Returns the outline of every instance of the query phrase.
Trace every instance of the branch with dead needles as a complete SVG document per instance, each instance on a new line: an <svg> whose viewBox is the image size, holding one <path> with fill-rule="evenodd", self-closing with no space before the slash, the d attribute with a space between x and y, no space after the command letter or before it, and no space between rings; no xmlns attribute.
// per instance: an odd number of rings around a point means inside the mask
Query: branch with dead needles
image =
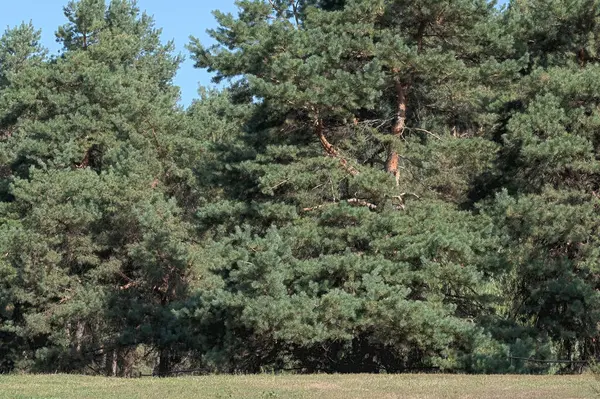
<svg viewBox="0 0 600 399"><path fill-rule="evenodd" d="M366 207L372 210L378 209L377 208L378 206L374 204L361 199L356 198L352 198L347 200L347 202L350 204Z"/></svg>
<svg viewBox="0 0 600 399"><path fill-rule="evenodd" d="M363 199L355 198L352 198L345 200L348 204L356 206L365 207L371 210L377 210L378 206ZM309 212L318 210L323 208L340 204L340 202L331 202L323 204L312 207L307 207L302 209L302 212Z"/></svg>

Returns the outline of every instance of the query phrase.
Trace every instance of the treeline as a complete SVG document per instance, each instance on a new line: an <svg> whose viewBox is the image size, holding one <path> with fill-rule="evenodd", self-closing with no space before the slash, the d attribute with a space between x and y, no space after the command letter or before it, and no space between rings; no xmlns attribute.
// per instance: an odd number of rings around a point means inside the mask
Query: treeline
<svg viewBox="0 0 600 399"><path fill-rule="evenodd" d="M206 372L399 372L435 369L451 372L564 372L600 356L600 22L600 0L514 0L504 7L485 0L239 0L239 15L214 13L221 27L211 32L217 44L208 48L193 38L188 48L197 66L212 71L224 90L203 92L187 110L177 105L179 92L172 82L181 60L172 43L163 43L152 19L131 0L82 0L65 5L66 22L55 34L64 49L54 56L40 45L40 33L28 23L7 30L0 40L0 372L70 372L127 376L143 373L166 375L186 368ZM527 362L531 360L571 360L575 363Z"/></svg>

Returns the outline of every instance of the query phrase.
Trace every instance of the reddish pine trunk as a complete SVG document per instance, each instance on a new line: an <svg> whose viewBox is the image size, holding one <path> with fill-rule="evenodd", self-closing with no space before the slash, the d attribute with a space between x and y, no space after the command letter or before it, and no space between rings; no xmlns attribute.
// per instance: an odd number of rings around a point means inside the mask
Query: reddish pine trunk
<svg viewBox="0 0 600 399"><path fill-rule="evenodd" d="M392 129L392 133L394 137L400 139L404 132L406 120L406 112L407 108L406 95L406 87L400 82L396 82L395 86L396 92L397 103L396 120ZM388 155L386 163L386 171L394 176L396 181L396 185L399 186L399 172L398 168L399 164L399 154L395 149L391 149Z"/></svg>

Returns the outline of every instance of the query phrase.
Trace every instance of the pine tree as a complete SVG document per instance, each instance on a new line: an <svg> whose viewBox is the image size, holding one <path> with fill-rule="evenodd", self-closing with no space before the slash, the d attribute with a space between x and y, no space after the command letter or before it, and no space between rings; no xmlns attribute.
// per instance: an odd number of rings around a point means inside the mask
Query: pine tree
<svg viewBox="0 0 600 399"><path fill-rule="evenodd" d="M491 309L482 302L487 249L494 243L486 216L475 217L459 210L458 205L466 202L475 177L491 165L497 146L479 133L491 123L482 104L493 102L486 74L511 75L517 66L493 60L490 54L500 48L509 58L511 41L498 33L499 24L492 6L475 0L449 5L428 4L432 14L419 2L353 1L335 3L240 2L239 17L216 13L221 27L211 33L219 44L205 49L197 39L190 46L198 65L216 73L216 81L235 80L231 89L234 99L250 104L254 111L245 124L245 134L216 153L225 164L215 171L224 189L222 198L200 209L200 228L215 239L212 270L222 279L223 294L199 294L198 322L205 322L205 361L225 370L257 371L261 367L335 371L398 371L426 367L470 367L464 353L494 343L468 321L486 316ZM489 356L504 355L502 344ZM451 76L454 84L441 84Z"/></svg>
<svg viewBox="0 0 600 399"><path fill-rule="evenodd" d="M23 24L17 27L6 31L0 39L0 96L4 105L16 101L15 97L8 94L17 87L26 88L23 81L22 76L26 75L30 76L32 70L37 70L44 59L45 51L39 44L40 32L35 30L31 24ZM0 319L2 323L0 331L0 340L3 344L0 350L0 372L4 373L12 370L20 357L19 350L26 342L27 337L19 334L14 324L20 318L18 305L13 302L14 286L19 271L9 262L4 257L0 264ZM0 139L3 145L0 153L1 165L1 197L3 201L10 200L9 185L11 171L9 165L10 155L5 150L4 143L10 140L15 130L12 125L15 115L11 114L3 114L0 126ZM9 219L2 217L2 223L4 228L12 230L16 226ZM2 235L2 247L9 245L5 235Z"/></svg>
<svg viewBox="0 0 600 399"><path fill-rule="evenodd" d="M220 27L210 32L217 44L207 48L194 38L189 46L197 66L212 71L224 90L200 90L199 97L186 111L176 104L180 93L172 83L181 59L134 0L79 0L63 7L67 23L55 32L63 51L49 57L31 23L8 29L0 39L0 371L67 372L130 376L145 370L164 377L179 367L222 372L257 372L287 370L303 372L396 372L435 369L465 372L549 372L549 366L525 359L567 359L563 372L598 357L600 305L598 270L599 117L598 0L515 0L502 10L492 1L332 0L240 0L238 15L215 12Z"/></svg>
<svg viewBox="0 0 600 399"><path fill-rule="evenodd" d="M497 328L497 335L519 349L519 357L549 357L586 361L597 356L599 304L597 271L598 255L596 240L598 221L596 215L599 165L597 159L598 94L594 84L598 77L598 61L596 52L598 1L553 2L515 1L510 4L507 22L515 37L515 49L529 60L511 94L512 107L498 130L502 145L497 162L497 186L481 207L493 217L503 247L498 261L498 295L502 302L501 310L505 323ZM567 364L573 371L575 364Z"/></svg>
<svg viewBox="0 0 600 399"><path fill-rule="evenodd" d="M70 22L58 30L57 37L65 46L62 55L47 61L37 60L34 32L14 38L12 33L4 41L19 40L30 43L30 56L20 48L16 55L32 65L14 76L4 88L0 110L1 129L12 132L2 142L4 184L7 200L2 205L2 245L8 290L2 300L11 311L3 321L3 328L21 343L18 368L45 371L99 371L103 366L108 374L130 375L134 353L140 344L159 351L158 374L168 374L175 358L173 331L167 329L171 306L183 299L193 270L199 265L186 217L177 200L191 190L189 169L173 155L174 148L183 148L186 139L177 134L186 128L177 104L178 90L171 83L181 58L172 55L173 43L163 45L150 17L140 12L133 1L113 0L107 7L103 1L85 1L68 3L64 14ZM8 72L20 65L8 63Z"/></svg>

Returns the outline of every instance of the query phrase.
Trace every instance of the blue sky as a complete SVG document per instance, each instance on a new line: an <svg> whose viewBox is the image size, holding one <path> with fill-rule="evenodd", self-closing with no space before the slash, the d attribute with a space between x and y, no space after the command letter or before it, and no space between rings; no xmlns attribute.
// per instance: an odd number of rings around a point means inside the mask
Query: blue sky
<svg viewBox="0 0 600 399"><path fill-rule="evenodd" d="M182 88L182 105L188 105L197 95L198 85L210 86L210 76L207 72L193 68L193 63L184 47L188 42L188 37L192 35L200 38L204 44L212 43L205 30L217 26L211 11L217 9L227 12L235 12L236 8L233 0L138 0L138 5L155 18L156 26L163 29L163 40L173 39L179 52L185 55L186 59L177 76L175 83ZM54 33L58 26L66 22L62 10L68 0L20 0L16 1L3 1L0 17L0 30L10 26L15 26L22 22L31 20L36 27L42 30L43 44L53 52L57 52L60 47L55 41ZM500 5L506 0L499 0Z"/></svg>
<svg viewBox="0 0 600 399"><path fill-rule="evenodd" d="M182 105L188 105L192 99L197 97L198 84L210 86L210 75L203 70L193 68L193 63L184 47L188 42L189 35L197 36L206 44L212 43L205 31L217 26L211 11L217 9L228 12L235 12L234 0L138 0L139 7L155 18L156 26L163 29L163 40L173 39L179 52L186 56L186 61L179 71L175 83L182 88ZM19 0L15 1L2 1L2 7L0 13L0 32L4 31L6 27L18 25L23 21L32 21L36 28L42 30L43 44L55 53L60 49L60 45L56 43L54 33L58 27L66 22L63 12L63 6L67 4L68 0Z"/></svg>

